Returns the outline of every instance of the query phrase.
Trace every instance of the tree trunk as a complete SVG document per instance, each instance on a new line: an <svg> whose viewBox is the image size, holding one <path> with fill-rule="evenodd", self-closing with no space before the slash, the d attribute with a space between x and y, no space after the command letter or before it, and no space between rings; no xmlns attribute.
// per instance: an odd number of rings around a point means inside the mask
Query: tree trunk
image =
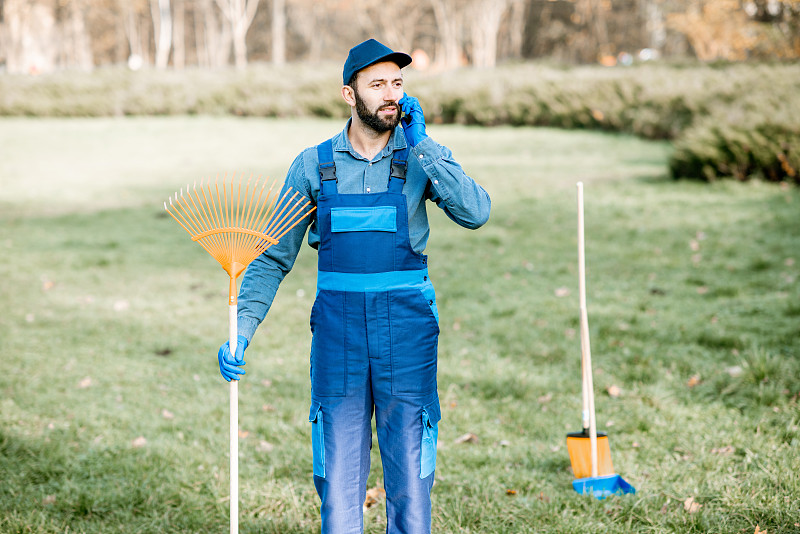
<svg viewBox="0 0 800 534"><path fill-rule="evenodd" d="M228 64L230 54L231 38L230 25L220 21L216 14L212 0L202 0L203 24L202 32L203 34L203 46L206 65L213 67L220 67Z"/></svg>
<svg viewBox="0 0 800 534"><path fill-rule="evenodd" d="M80 0L73 0L69 2L66 20L61 24L62 36L60 49L61 57L59 62L61 66L89 71L93 69L93 59L90 38L86 25L84 16L85 10L84 2Z"/></svg>
<svg viewBox="0 0 800 534"><path fill-rule="evenodd" d="M254 17L258 6L258 0L217 0L217 4L222 11L229 23L231 30L231 34L233 41L235 64L236 68L241 70L245 68L247 63L247 54L246 35Z"/></svg>
<svg viewBox="0 0 800 534"><path fill-rule="evenodd" d="M3 7L4 21L7 46L6 59L6 68L9 73L29 73L33 74L53 71L57 55L55 17L51 7L40 4L33 4L27 0L5 0Z"/></svg>
<svg viewBox="0 0 800 534"><path fill-rule="evenodd" d="M170 51L172 44L172 22L170 4L170 0L151 0L151 8L153 20L154 34L157 35L155 65L157 69L162 70L166 68L168 63Z"/></svg>
<svg viewBox="0 0 800 534"><path fill-rule="evenodd" d="M174 0L173 35L173 65L175 69L183 69L185 66L185 7L184 0Z"/></svg>
<svg viewBox="0 0 800 534"><path fill-rule="evenodd" d="M459 19L460 14L457 9L457 3L453 0L430 0L439 32L439 39L435 62L444 70L449 70L459 67L461 63L462 44L460 39L459 30L460 30Z"/></svg>
<svg viewBox="0 0 800 534"><path fill-rule="evenodd" d="M472 8L471 32L472 36L472 62L475 67L482 68L491 68L496 65L497 55L497 43L500 25L504 13L507 7L507 0L478 0Z"/></svg>
<svg viewBox="0 0 800 534"><path fill-rule="evenodd" d="M272 63L279 66L285 64L286 60L286 24L287 26L285 0L272 0Z"/></svg>
<svg viewBox="0 0 800 534"><path fill-rule="evenodd" d="M526 9L528 2L525 0L512 0L510 11L510 15L508 18L508 30L507 43L508 49L505 51L508 57L518 59L522 57L522 53L525 28L525 21Z"/></svg>

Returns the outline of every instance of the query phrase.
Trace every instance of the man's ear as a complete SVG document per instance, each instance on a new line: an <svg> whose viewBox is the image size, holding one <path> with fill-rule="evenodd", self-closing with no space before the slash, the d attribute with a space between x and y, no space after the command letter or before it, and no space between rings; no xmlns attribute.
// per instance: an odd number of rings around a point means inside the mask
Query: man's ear
<svg viewBox="0 0 800 534"><path fill-rule="evenodd" d="M353 108L356 104L354 89L350 86L345 84L342 88L342 96L345 101Z"/></svg>

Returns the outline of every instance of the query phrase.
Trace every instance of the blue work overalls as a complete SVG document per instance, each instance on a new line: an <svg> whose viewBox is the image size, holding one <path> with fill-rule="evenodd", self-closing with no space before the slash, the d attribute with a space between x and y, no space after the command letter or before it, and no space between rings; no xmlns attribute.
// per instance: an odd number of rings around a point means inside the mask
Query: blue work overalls
<svg viewBox="0 0 800 534"><path fill-rule="evenodd" d="M433 483L436 458L437 424L441 418L436 382L439 327L433 287L428 277L426 256L413 252L409 241L406 199L402 193L408 149L395 151L386 193L338 194L331 140L317 146L322 187L316 203L319 234L317 295L311 314L312 343L311 354L312 403L309 418L312 428L314 482L321 500L322 533L327 534L362 533L363 525L362 509L370 467L371 421L374 409L386 491L387 533L430 533L431 513L430 493Z"/></svg>

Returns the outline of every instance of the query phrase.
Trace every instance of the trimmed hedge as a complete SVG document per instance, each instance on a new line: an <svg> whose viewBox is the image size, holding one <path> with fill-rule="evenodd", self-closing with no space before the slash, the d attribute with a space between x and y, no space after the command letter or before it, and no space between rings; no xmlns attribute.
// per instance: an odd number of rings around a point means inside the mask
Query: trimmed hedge
<svg viewBox="0 0 800 534"><path fill-rule="evenodd" d="M669 166L673 176L711 180L727 178L742 180L753 178L800 183L800 64L645 64L622 68L584 67L566 68L529 62L490 70L463 70L435 76L408 70L407 77L415 95L421 99L428 122L492 126L496 125L541 126L594 129L632 134L650 139L670 139L676 144ZM0 75L0 116L91 116L198 114L232 114L244 116L283 117L319 116L344 118L350 113L340 96L340 66L331 64L285 66L252 65L244 72L229 70L142 71L136 73L120 68L99 69L90 74L67 72L39 77Z"/></svg>

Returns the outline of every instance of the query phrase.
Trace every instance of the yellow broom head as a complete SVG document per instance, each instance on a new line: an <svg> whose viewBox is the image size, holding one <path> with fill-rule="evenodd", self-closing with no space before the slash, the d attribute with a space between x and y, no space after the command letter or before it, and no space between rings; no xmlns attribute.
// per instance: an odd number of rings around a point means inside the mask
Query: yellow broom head
<svg viewBox="0 0 800 534"><path fill-rule="evenodd" d="M588 432L576 432L567 435L567 447L574 476L577 479L591 477L591 440ZM612 463L608 437L605 433L597 432L597 439L598 465L598 476L610 475L615 473Z"/></svg>
<svg viewBox="0 0 800 534"><path fill-rule="evenodd" d="M234 174L230 178L226 175L221 179L210 180L189 186L169 198L169 206L164 202L165 209L211 256L215 258L231 278L230 304L236 303L235 280L253 260L273 245L302 220L314 211L309 200L287 187L280 193L275 192L276 181L269 183L251 175L246 181Z"/></svg>

